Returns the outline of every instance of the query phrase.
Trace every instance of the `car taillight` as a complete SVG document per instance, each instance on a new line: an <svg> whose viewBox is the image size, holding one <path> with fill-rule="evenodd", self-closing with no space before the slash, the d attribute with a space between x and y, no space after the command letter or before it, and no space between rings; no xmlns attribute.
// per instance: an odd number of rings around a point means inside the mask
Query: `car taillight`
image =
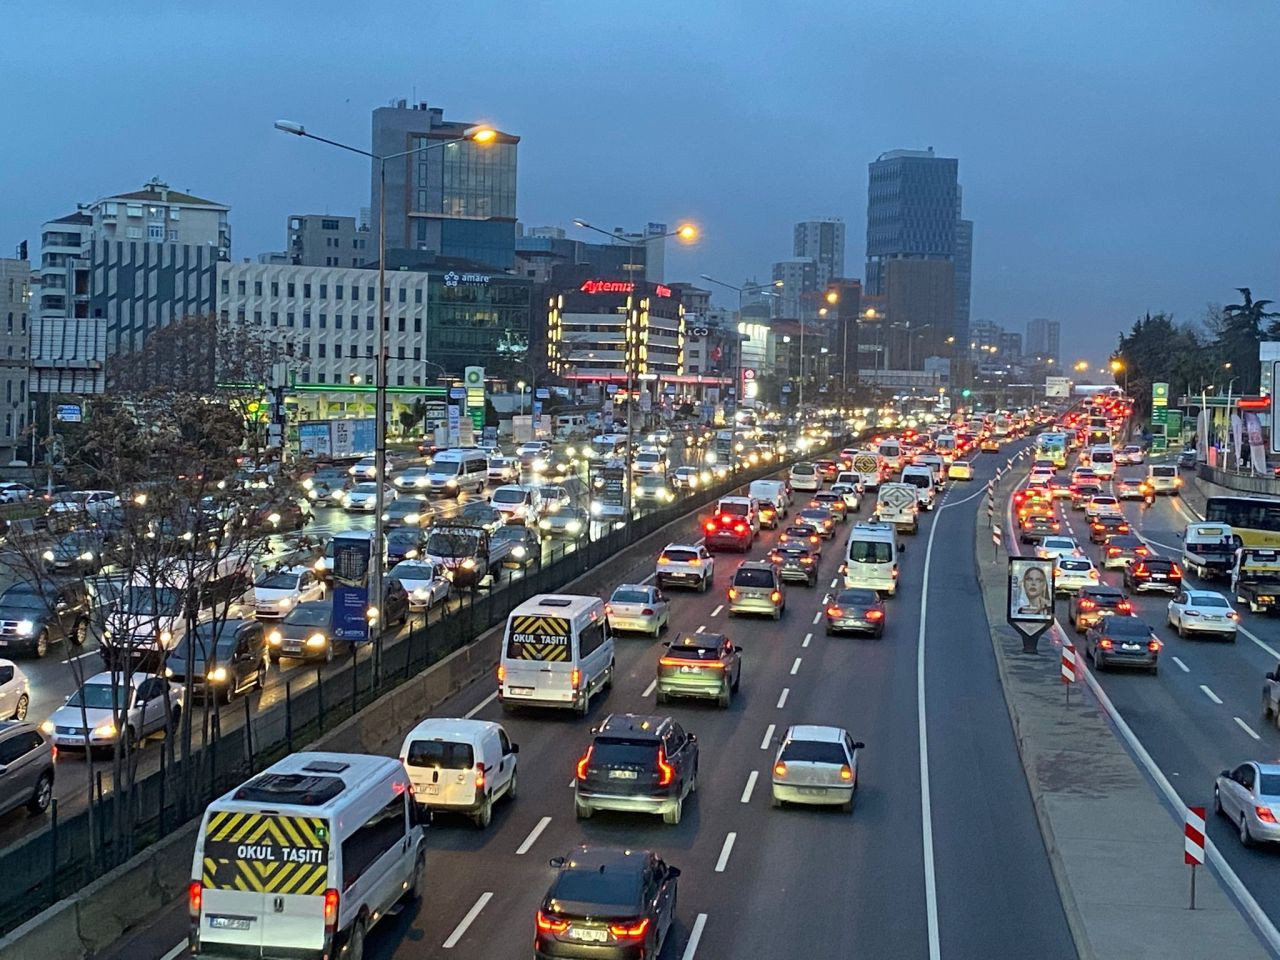
<svg viewBox="0 0 1280 960"><path fill-rule="evenodd" d="M334 888L328 888L323 895L323 920L326 934L332 934L336 932L338 924L340 903L340 892Z"/></svg>
<svg viewBox="0 0 1280 960"><path fill-rule="evenodd" d="M814 561L814 558L810 556L803 556L801 559L802 564L812 565Z"/></svg>
<svg viewBox="0 0 1280 960"><path fill-rule="evenodd" d="M1182 571L1176 564L1172 564L1169 573L1170 577L1180 578L1182 575Z"/></svg>
<svg viewBox="0 0 1280 960"><path fill-rule="evenodd" d="M1125 613L1128 613L1132 611L1132 604L1127 600L1122 600L1117 605L1117 611Z"/></svg>
<svg viewBox="0 0 1280 960"><path fill-rule="evenodd" d="M1202 615L1198 611L1188 609L1183 611L1183 616L1194 617L1198 617Z"/></svg>
<svg viewBox="0 0 1280 960"><path fill-rule="evenodd" d="M812 544L817 544L820 539L818 535L814 534L809 536L809 542Z"/></svg>
<svg viewBox="0 0 1280 960"><path fill-rule="evenodd" d="M668 763L665 754L665 749L660 746L657 755L658 777L658 786L666 786L671 784L674 778L674 767Z"/></svg>
<svg viewBox="0 0 1280 960"><path fill-rule="evenodd" d="M1082 610L1090 610L1096 608L1096 602L1088 598L1080 599L1079 608Z"/></svg>
<svg viewBox="0 0 1280 960"><path fill-rule="evenodd" d="M547 915L540 910L536 914L536 925L538 930L542 932L558 934L566 932L570 926L569 921Z"/></svg>
<svg viewBox="0 0 1280 960"><path fill-rule="evenodd" d="M884 611L877 609L870 609L865 611L864 615L867 620L876 621L883 619L884 615Z"/></svg>
<svg viewBox="0 0 1280 960"><path fill-rule="evenodd" d="M572 668L570 677L571 683L571 689L576 690L579 688L581 680L581 669L574 667L576 668Z"/></svg>
<svg viewBox="0 0 1280 960"><path fill-rule="evenodd" d="M777 761L773 769L773 776L780 778L785 778L787 775L787 767L784 761Z"/></svg>
<svg viewBox="0 0 1280 960"><path fill-rule="evenodd" d="M714 533L716 528L716 524L714 520L710 520L705 523L705 528L706 532L710 533Z"/></svg>
<svg viewBox="0 0 1280 960"><path fill-rule="evenodd" d="M1266 823L1275 824L1277 821L1275 816L1269 807L1259 805L1255 807L1256 814L1259 820Z"/></svg>
<svg viewBox="0 0 1280 960"><path fill-rule="evenodd" d="M659 565L665 565L671 563L668 557L662 554L657 561Z"/></svg>
<svg viewBox="0 0 1280 960"><path fill-rule="evenodd" d="M505 680L505 665L499 664L497 668L497 679L499 684L502 684Z"/></svg>
<svg viewBox="0 0 1280 960"><path fill-rule="evenodd" d="M841 781L848 781L852 780L853 774L851 767L847 764L843 764L840 769L839 774Z"/></svg>
<svg viewBox="0 0 1280 960"><path fill-rule="evenodd" d="M782 594L779 591L775 590L771 592L770 597L771 601L775 604L780 603Z"/></svg>
<svg viewBox="0 0 1280 960"><path fill-rule="evenodd" d="M1140 562L1135 565L1134 574L1136 576L1146 576L1148 572L1146 565Z"/></svg>
<svg viewBox="0 0 1280 960"><path fill-rule="evenodd" d="M610 934L617 939L624 940L633 940L642 939L646 934L650 921L647 917L633 924L610 924L608 928Z"/></svg>
<svg viewBox="0 0 1280 960"><path fill-rule="evenodd" d="M1113 645L1113 641L1108 638L1102 638L1099 642L1099 648L1106 650L1112 649Z"/></svg>
<svg viewBox="0 0 1280 960"><path fill-rule="evenodd" d="M1148 643L1148 650L1152 652L1158 652L1162 647L1162 643L1157 639L1151 639Z"/></svg>
<svg viewBox="0 0 1280 960"><path fill-rule="evenodd" d="M58 756L58 750L56 745L51 745L51 760L56 761ZM1235 617L1234 613L1232 616Z"/></svg>
<svg viewBox="0 0 1280 960"><path fill-rule="evenodd" d="M737 598L738 592L736 588L730 587L728 590L728 597L730 600L734 600Z"/></svg>
<svg viewBox="0 0 1280 960"><path fill-rule="evenodd" d="M734 531L737 533L742 533L746 531L746 527L743 523L738 523L734 525Z"/></svg>
<svg viewBox="0 0 1280 960"><path fill-rule="evenodd" d="M198 919L202 908L203 892L203 885L201 881L193 880L188 884L188 902L189 914L192 919Z"/></svg>
<svg viewBox="0 0 1280 960"><path fill-rule="evenodd" d="M1121 552L1119 547L1107 547L1107 552L1109 556L1116 556Z"/></svg>
<svg viewBox="0 0 1280 960"><path fill-rule="evenodd" d="M585 754L578 760L576 768L576 776L578 780L585 780L587 776L587 771L594 747L594 745L590 745Z"/></svg>
<svg viewBox="0 0 1280 960"><path fill-rule="evenodd" d="M841 607L832 605L834 606L828 606L826 610L826 614L831 617L842 617L844 612Z"/></svg>

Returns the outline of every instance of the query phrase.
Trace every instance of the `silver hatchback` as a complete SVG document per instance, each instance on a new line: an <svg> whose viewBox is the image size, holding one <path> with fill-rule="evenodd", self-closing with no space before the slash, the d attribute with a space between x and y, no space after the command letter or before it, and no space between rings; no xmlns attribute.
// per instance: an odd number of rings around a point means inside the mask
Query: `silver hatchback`
<svg viewBox="0 0 1280 960"><path fill-rule="evenodd" d="M748 613L768 615L779 621L785 609L785 597L779 573L772 563L765 561L746 561L739 566L727 591L730 614Z"/></svg>

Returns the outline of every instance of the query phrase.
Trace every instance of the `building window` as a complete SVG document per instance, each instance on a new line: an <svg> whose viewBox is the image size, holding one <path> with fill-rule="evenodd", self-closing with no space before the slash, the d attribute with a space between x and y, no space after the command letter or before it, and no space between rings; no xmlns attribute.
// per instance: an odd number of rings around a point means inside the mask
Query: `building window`
<svg viewBox="0 0 1280 960"><path fill-rule="evenodd" d="M327 329L327 314L323 313L323 312L319 314L318 321L318 325L320 329Z"/></svg>
<svg viewBox="0 0 1280 960"><path fill-rule="evenodd" d="M327 345L322 342L317 345L318 353L318 358L326 358L327 352Z"/></svg>
<svg viewBox="0 0 1280 960"><path fill-rule="evenodd" d="M246 295L246 287L247 285L245 280L238 280L237 285L237 289L238 295L242 296Z"/></svg>
<svg viewBox="0 0 1280 960"><path fill-rule="evenodd" d="M261 326L262 322L262 311L254 311L254 321L256 325Z"/></svg>
<svg viewBox="0 0 1280 960"><path fill-rule="evenodd" d="M295 290L296 290L294 282L287 282L287 296L291 298L295 296Z"/></svg>
<svg viewBox="0 0 1280 960"><path fill-rule="evenodd" d="M286 313L286 327L291 328L295 326L295 314L291 311Z"/></svg>
<svg viewBox="0 0 1280 960"><path fill-rule="evenodd" d="M322 219L321 224L321 229L326 230L337 230L340 228L338 220L328 219Z"/></svg>
<svg viewBox="0 0 1280 960"><path fill-rule="evenodd" d="M404 346L398 346L397 359L402 360L406 360L406 350Z"/></svg>
<svg viewBox="0 0 1280 960"><path fill-rule="evenodd" d="M343 320L343 315L338 313L335 317L335 330L342 330L344 325Z"/></svg>
<svg viewBox="0 0 1280 960"><path fill-rule="evenodd" d="M172 221L178 221L180 218L180 213L179 208L171 207L169 210L169 219Z"/></svg>
<svg viewBox="0 0 1280 960"><path fill-rule="evenodd" d="M335 284L335 298L338 300L344 300L344 286L341 284Z"/></svg>
<svg viewBox="0 0 1280 960"><path fill-rule="evenodd" d="M328 297L327 288L327 284L319 284L319 296L321 299L325 299Z"/></svg>
<svg viewBox="0 0 1280 960"><path fill-rule="evenodd" d="M402 316L398 318L398 332L406 332L406 318Z"/></svg>
<svg viewBox="0 0 1280 960"><path fill-rule="evenodd" d="M302 314L302 324L303 328L311 328L311 318L309 310L304 310Z"/></svg>
<svg viewBox="0 0 1280 960"><path fill-rule="evenodd" d="M398 302L402 304L406 303L407 299L407 291L404 287L398 289Z"/></svg>
<svg viewBox="0 0 1280 960"><path fill-rule="evenodd" d="M127 204L126 213L128 217L137 217L139 218L143 216L143 208L141 204Z"/></svg>
<svg viewBox="0 0 1280 960"><path fill-rule="evenodd" d="M103 205L104 207L103 212L105 216L110 216L114 217L118 215L118 204L115 202L108 202Z"/></svg>
<svg viewBox="0 0 1280 960"><path fill-rule="evenodd" d="M373 331L375 318L371 313L366 319L366 331Z"/></svg>
<svg viewBox="0 0 1280 960"><path fill-rule="evenodd" d="M229 295L229 280L226 278L222 278L220 287L221 293L223 296Z"/></svg>
<svg viewBox="0 0 1280 960"><path fill-rule="evenodd" d="M397 375L397 386L405 386L405 379L404 375Z"/></svg>
<svg viewBox="0 0 1280 960"><path fill-rule="evenodd" d="M366 344L366 357L371 359L374 355L374 348L372 344Z"/></svg>
<svg viewBox="0 0 1280 960"><path fill-rule="evenodd" d="M279 319L278 312L272 311L270 314L270 325L273 327L278 327L279 323Z"/></svg>
<svg viewBox="0 0 1280 960"><path fill-rule="evenodd" d="M126 239L141 239L142 235L142 231L140 227L131 227L126 228Z"/></svg>
<svg viewBox="0 0 1280 960"><path fill-rule="evenodd" d="M371 286L367 287L367 295L366 299L370 302L374 302L375 298L375 288Z"/></svg>
<svg viewBox="0 0 1280 960"><path fill-rule="evenodd" d="M303 294L304 298L311 298L311 283L303 283Z"/></svg>
<svg viewBox="0 0 1280 960"><path fill-rule="evenodd" d="M279 297L279 283L273 280L270 285L271 297Z"/></svg>
<svg viewBox="0 0 1280 960"><path fill-rule="evenodd" d="M263 288L262 281L254 281L254 296L261 296L263 292Z"/></svg>
<svg viewBox="0 0 1280 960"><path fill-rule="evenodd" d="M178 238L178 230L168 230L168 240L171 242L177 242Z"/></svg>
<svg viewBox="0 0 1280 960"><path fill-rule="evenodd" d="M163 225L153 224L149 224L148 229L148 240L160 241L164 239L165 235L165 230Z"/></svg>
<svg viewBox="0 0 1280 960"><path fill-rule="evenodd" d="M413 358L415 361L419 361L422 359L421 354L421 346L415 346L413 350Z"/></svg>
<svg viewBox="0 0 1280 960"><path fill-rule="evenodd" d="M355 240L353 240L353 248L357 248L357 241Z"/></svg>
<svg viewBox="0 0 1280 960"><path fill-rule="evenodd" d="M322 384L326 383L326 374L322 372L318 376L318 382Z"/></svg>

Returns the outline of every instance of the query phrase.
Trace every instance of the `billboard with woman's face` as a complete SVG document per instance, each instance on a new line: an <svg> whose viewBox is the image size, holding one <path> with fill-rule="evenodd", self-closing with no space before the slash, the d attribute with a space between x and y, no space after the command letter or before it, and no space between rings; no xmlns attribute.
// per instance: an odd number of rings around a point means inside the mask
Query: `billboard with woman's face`
<svg viewBox="0 0 1280 960"><path fill-rule="evenodd" d="M1017 627L1024 624L1041 629L1051 624L1054 618L1054 585L1053 581L1054 561L1049 559L1013 557L1009 561L1008 622Z"/></svg>

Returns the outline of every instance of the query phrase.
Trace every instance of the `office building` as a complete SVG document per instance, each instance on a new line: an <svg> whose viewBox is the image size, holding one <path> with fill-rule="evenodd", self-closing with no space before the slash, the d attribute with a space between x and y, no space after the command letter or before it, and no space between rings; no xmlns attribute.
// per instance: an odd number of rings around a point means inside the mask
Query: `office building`
<svg viewBox="0 0 1280 960"><path fill-rule="evenodd" d="M1002 331L999 339L997 356L1004 362L1008 364L1015 364L1020 363L1023 357L1023 338L1021 333L1007 331Z"/></svg>
<svg viewBox="0 0 1280 960"><path fill-rule="evenodd" d="M799 257L775 262L772 266L772 278L776 295L773 299L773 317L796 319L803 318L808 319L817 317L818 301L817 264L812 257Z"/></svg>
<svg viewBox="0 0 1280 960"><path fill-rule="evenodd" d="M377 247L366 222L358 224L354 217L313 214L289 216L287 231L287 263L305 266L330 266L359 267L377 259Z"/></svg>
<svg viewBox="0 0 1280 960"><path fill-rule="evenodd" d="M571 273L576 267L587 275L604 278L631 280L642 272L650 282L661 282L664 241L655 239L639 244L593 242L567 238L563 229L555 227L537 227L524 230L515 240L515 274L541 283L550 282L557 276L564 276L567 267ZM618 236L639 236L625 233L619 229Z"/></svg>
<svg viewBox="0 0 1280 960"><path fill-rule="evenodd" d="M41 254L37 293L33 314L37 319L71 318L89 318L89 266L85 254L92 232L93 218L81 209L75 213L44 223L41 235Z"/></svg>
<svg viewBox="0 0 1280 960"><path fill-rule="evenodd" d="M495 270L509 270L515 263L517 164L518 137L503 133L484 144L461 140L474 122L445 121L443 108L397 100L393 105L372 111L372 154L386 156L427 147L433 143L443 145L386 163L387 247L417 250ZM380 209L380 162L371 162L371 236L378 236Z"/></svg>
<svg viewBox="0 0 1280 960"><path fill-rule="evenodd" d="M972 220L957 219L955 270L955 323L954 332L957 342L963 342L967 336L969 327L972 278L973 232L974 225Z"/></svg>
<svg viewBox="0 0 1280 960"><path fill-rule="evenodd" d="M554 371L569 380L583 381L625 382L628 378L628 352L632 360L631 377L673 383L684 374L685 312L677 291L661 284L642 284L638 296L635 283L628 281L588 277L574 289L565 290L548 299L547 360Z"/></svg>
<svg viewBox="0 0 1280 960"><path fill-rule="evenodd" d="M15 459L29 460L29 438L23 436L27 427L29 410L28 393L29 378L28 367L29 327L32 305L31 264L25 259L0 259L0 463L7 463Z"/></svg>
<svg viewBox="0 0 1280 960"><path fill-rule="evenodd" d="M840 218L825 218L799 222L795 225L793 255L798 258L808 258L813 260L815 265L815 282L818 289L825 290L833 278L844 277L845 251L845 225Z"/></svg>
<svg viewBox="0 0 1280 960"><path fill-rule="evenodd" d="M921 370L925 356L948 356L954 341L948 342L953 333L955 305L954 265L950 260L934 259L894 259L883 263L883 280L888 319L887 335L888 363L892 369Z"/></svg>
<svg viewBox="0 0 1280 960"><path fill-rule="evenodd" d="M1055 364L1061 362L1060 349L1060 321L1041 318L1035 318L1027 322L1024 348L1027 356L1047 361L1052 360Z"/></svg>

